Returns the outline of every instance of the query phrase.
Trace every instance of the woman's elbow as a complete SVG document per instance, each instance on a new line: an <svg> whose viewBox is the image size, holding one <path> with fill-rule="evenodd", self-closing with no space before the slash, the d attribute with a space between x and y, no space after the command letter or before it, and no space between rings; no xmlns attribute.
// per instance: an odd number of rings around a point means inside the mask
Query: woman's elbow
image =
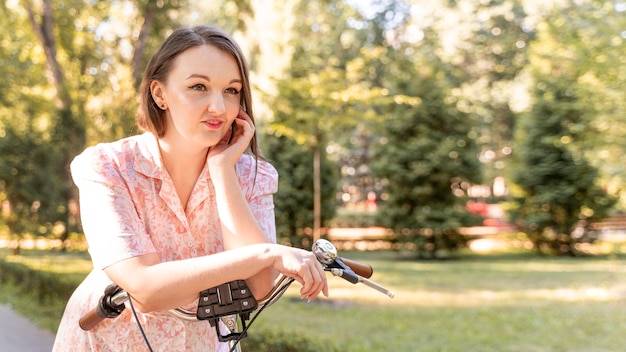
<svg viewBox="0 0 626 352"><path fill-rule="evenodd" d="M261 301L267 298L272 292L274 287L275 281L277 274L273 269L269 269L263 271L255 276L247 280L246 281L253 295L257 301Z"/></svg>

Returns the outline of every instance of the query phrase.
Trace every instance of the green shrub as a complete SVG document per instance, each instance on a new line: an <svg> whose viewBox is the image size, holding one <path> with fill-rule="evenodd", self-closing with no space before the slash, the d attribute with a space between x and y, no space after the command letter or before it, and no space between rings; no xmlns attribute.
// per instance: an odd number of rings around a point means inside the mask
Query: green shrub
<svg viewBox="0 0 626 352"><path fill-rule="evenodd" d="M56 304L60 302L63 306L77 286L78 283L65 280L63 275L58 274L45 271L34 270L23 264L10 262L0 259L0 283L5 284L14 284L20 287L26 293L30 293L40 304Z"/></svg>
<svg viewBox="0 0 626 352"><path fill-rule="evenodd" d="M25 264L7 261L0 258L0 284L2 295L2 303L10 305L21 314L27 317L37 325L52 332L56 331L67 301L80 281L71 278L71 275L38 270L31 268Z"/></svg>

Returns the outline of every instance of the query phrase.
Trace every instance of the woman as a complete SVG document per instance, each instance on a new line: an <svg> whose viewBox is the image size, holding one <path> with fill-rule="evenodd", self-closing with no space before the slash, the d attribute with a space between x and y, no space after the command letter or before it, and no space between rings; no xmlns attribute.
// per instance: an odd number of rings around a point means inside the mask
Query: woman
<svg viewBox="0 0 626 352"><path fill-rule="evenodd" d="M71 171L80 195L82 223L95 268L70 298L56 337L54 351L126 351L145 350L146 346L131 310L127 309L117 318L104 321L88 332L82 331L78 324L79 318L95 306L105 287L113 281L128 292L153 351L215 351L220 349L214 329L206 321L186 322L167 314L167 310L180 306L194 311L199 291L238 279L245 279L256 298L264 297L270 290L277 272L293 277L302 284L301 297L311 300L321 293L328 295L325 273L313 254L307 251L275 244L275 227L272 195L278 190L276 169L258 156L247 67L240 49L230 36L215 27L200 26L176 30L164 42L150 61L143 78L138 123L144 134L88 148L72 162Z"/></svg>

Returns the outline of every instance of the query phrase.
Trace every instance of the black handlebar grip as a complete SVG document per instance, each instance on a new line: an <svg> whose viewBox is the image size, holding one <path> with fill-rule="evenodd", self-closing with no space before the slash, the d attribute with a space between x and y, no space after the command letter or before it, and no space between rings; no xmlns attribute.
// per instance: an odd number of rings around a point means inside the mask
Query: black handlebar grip
<svg viewBox="0 0 626 352"><path fill-rule="evenodd" d="M373 272L373 268L368 264L361 263L353 260L348 259L341 257L341 261L351 269L358 275L365 278L369 278L372 276Z"/></svg>
<svg viewBox="0 0 626 352"><path fill-rule="evenodd" d="M99 308L94 308L86 314L81 317L79 321L79 325L81 329L87 331L93 328L94 327L106 318L99 315Z"/></svg>

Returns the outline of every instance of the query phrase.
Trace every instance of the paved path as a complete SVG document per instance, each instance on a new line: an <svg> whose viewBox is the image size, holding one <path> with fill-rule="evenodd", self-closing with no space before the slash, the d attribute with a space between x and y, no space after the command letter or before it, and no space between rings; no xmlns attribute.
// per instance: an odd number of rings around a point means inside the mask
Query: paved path
<svg viewBox="0 0 626 352"><path fill-rule="evenodd" d="M4 305L0 305L0 351L7 352L50 352L54 341L54 335L48 331L39 328L35 326L28 320L15 312L9 307Z"/></svg>

